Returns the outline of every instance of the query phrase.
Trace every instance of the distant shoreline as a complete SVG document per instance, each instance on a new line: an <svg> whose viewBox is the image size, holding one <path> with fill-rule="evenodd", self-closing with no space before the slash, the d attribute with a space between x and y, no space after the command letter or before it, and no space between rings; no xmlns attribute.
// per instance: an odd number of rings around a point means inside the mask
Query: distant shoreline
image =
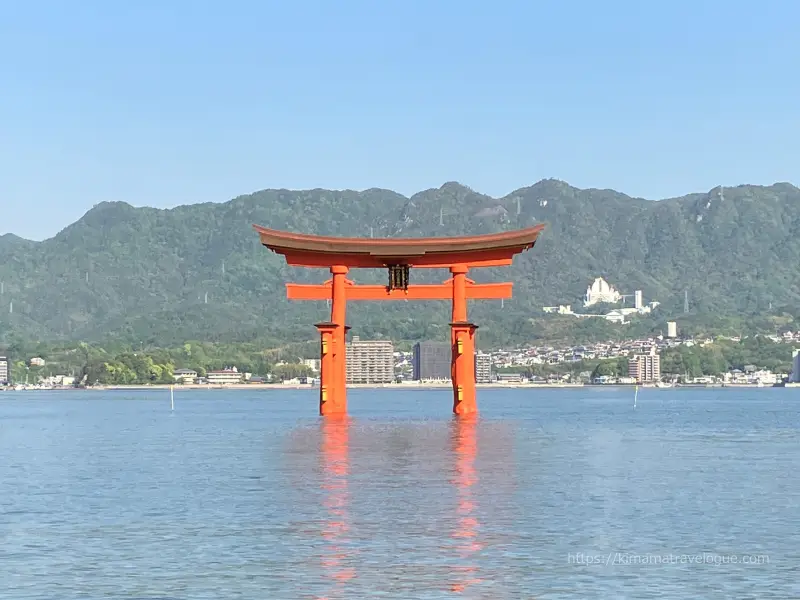
<svg viewBox="0 0 800 600"><path fill-rule="evenodd" d="M163 384L150 385L113 386L86 388L88 390L123 390L156 389L169 390L171 386L176 390L261 390L296 390L300 389L319 390L319 385L299 384L231 384L219 385L197 384L185 384L172 386ZM404 390L420 390L453 389L450 382L441 384L434 383L416 384L348 384L347 389L381 389ZM475 384L479 388L496 388L500 389L513 388L572 388L583 387L583 384Z"/></svg>
<svg viewBox="0 0 800 600"><path fill-rule="evenodd" d="M165 384L147 384L96 386L78 388L68 387L40 388L31 388L17 391L66 391L71 390L94 391L119 391L168 390L173 387L175 391L186 390L272 390L276 391L285 390L319 390L319 385L301 384L243 384L177 384L173 385ZM440 384L435 383L413 384L348 384L347 389L381 389L404 390L452 390L452 384L448 382ZM491 384L475 384L479 388L511 389L511 388L582 388L585 384L505 383L493 383ZM614 387L612 386L595 386L589 385L588 387ZM6 391L15 391L12 387Z"/></svg>
<svg viewBox="0 0 800 600"><path fill-rule="evenodd" d="M80 390L89 392L108 391L125 391L168 390L173 387L175 391L188 390L268 390L274 391L289 390L318 390L320 386L305 384L243 384L214 385L204 384L149 384L106 386L97 386L82 388L65 387L43 388L31 388L20 390L6 388L2 391L59 391ZM500 383L480 384L475 385L480 389L563 389L588 388L594 389L611 388L633 388L636 384L583 384L525 383ZM417 390L452 390L452 383L394 384L348 384L347 389L384 389L412 391ZM639 385L642 389L657 390L711 388L749 388L796 387L797 384L782 385L734 384L680 384L669 387L659 387L652 385Z"/></svg>

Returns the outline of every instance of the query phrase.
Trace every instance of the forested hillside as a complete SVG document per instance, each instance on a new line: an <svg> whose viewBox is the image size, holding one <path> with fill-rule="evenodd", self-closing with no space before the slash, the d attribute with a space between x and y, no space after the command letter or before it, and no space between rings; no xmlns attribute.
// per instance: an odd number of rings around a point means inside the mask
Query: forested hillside
<svg viewBox="0 0 800 600"><path fill-rule="evenodd" d="M767 315L796 315L800 306L800 190L789 184L732 187L658 201L636 199L611 190L577 189L561 181L545 180L496 200L454 182L407 197L390 191L265 190L224 203L189 205L167 210L136 208L124 203L101 203L49 241L33 242L10 235L0 236L0 342L19 337L47 340L116 340L130 343L173 344L188 340L281 342L313 338L313 323L325 318L325 303L288 303L283 286L286 281L323 281L328 273L289 269L280 258L261 246L252 225L313 233L353 236L445 236L484 233L547 224L535 248L518 257L511 268L472 275L476 280L508 279L515 283L513 301L474 302L470 314L480 326L479 338L495 344L562 335L608 335L620 327L597 321L579 323L573 318L542 315L541 306L561 303L577 305L591 279L601 275L626 294L642 288L646 300L662 301L660 310L628 331L662 329L668 317L678 316L689 325L763 322ZM448 325L447 305L398 302L351 306L348 317L354 334L409 340L444 337ZM444 280L448 274L412 271L412 282ZM386 281L385 272L366 272L353 275L357 281ZM684 290L688 290L691 315L683 316Z"/></svg>

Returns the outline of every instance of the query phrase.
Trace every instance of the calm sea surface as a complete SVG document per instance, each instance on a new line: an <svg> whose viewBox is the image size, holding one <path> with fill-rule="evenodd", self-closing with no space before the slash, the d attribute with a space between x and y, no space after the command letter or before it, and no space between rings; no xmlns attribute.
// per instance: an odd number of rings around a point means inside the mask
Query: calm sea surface
<svg viewBox="0 0 800 600"><path fill-rule="evenodd" d="M177 391L172 414L167 391L0 393L0 599L142 599L463 598L619 599L800 598L800 390L776 389L641 390L635 411L631 389L479 390L479 421L454 421L448 391L349 390L350 422L323 421L318 416L314 391Z"/></svg>

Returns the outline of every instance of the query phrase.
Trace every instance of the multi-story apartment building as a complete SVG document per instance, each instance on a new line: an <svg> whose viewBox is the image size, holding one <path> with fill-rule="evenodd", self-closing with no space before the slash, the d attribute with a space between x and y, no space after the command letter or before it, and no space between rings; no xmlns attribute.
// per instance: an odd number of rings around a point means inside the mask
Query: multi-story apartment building
<svg viewBox="0 0 800 600"><path fill-rule="evenodd" d="M789 379L789 383L800 383L800 350L794 349L792 354L793 360L792 372Z"/></svg>
<svg viewBox="0 0 800 600"><path fill-rule="evenodd" d="M492 379L492 362L490 354L477 353L475 359L475 373L476 383L491 383Z"/></svg>
<svg viewBox="0 0 800 600"><path fill-rule="evenodd" d="M449 342L427 341L417 343L414 347L413 358L413 380L447 380L451 379L451 346Z"/></svg>
<svg viewBox="0 0 800 600"><path fill-rule="evenodd" d="M661 376L660 369L660 357L655 346L654 346L646 353L637 354L630 358L628 370L629 376L633 378L639 383L648 383L660 381Z"/></svg>
<svg viewBox="0 0 800 600"><path fill-rule="evenodd" d="M413 358L413 378L418 381L435 380L450 380L452 375L451 371L452 365L452 349L450 344L446 342L426 341L417 343L414 347ZM476 353L475 358L475 373L476 383L491 383L492 373L492 362L490 354Z"/></svg>
<svg viewBox="0 0 800 600"><path fill-rule="evenodd" d="M391 383L395 380L394 369L394 352L393 343L388 340L360 340L359 336L354 336L351 342L346 345L346 383L356 384Z"/></svg>
<svg viewBox="0 0 800 600"><path fill-rule="evenodd" d="M10 372L10 368L9 361L7 356L0 356L0 385L7 385L9 382Z"/></svg>

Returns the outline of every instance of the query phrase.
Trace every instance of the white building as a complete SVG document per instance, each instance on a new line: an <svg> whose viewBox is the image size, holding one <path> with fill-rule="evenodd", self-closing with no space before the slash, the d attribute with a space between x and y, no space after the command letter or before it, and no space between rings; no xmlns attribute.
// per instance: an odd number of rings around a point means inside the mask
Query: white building
<svg viewBox="0 0 800 600"><path fill-rule="evenodd" d="M319 373L320 369L320 359L303 359L302 364L314 372Z"/></svg>
<svg viewBox="0 0 800 600"><path fill-rule="evenodd" d="M184 384L192 384L196 379L198 375L196 371L191 369L178 369L174 371L173 376L176 382Z"/></svg>
<svg viewBox="0 0 800 600"><path fill-rule="evenodd" d="M587 307L599 303L609 303L614 304L619 302L622 296L619 291L605 281L602 277L598 277L594 281L588 288L584 300L584 306Z"/></svg>
<svg viewBox="0 0 800 600"><path fill-rule="evenodd" d="M667 325L667 337L670 338L676 338L677 336L677 323L675 322L668 322Z"/></svg>
<svg viewBox="0 0 800 600"><path fill-rule="evenodd" d="M643 295L642 290L636 290L634 294L634 305L635 309L640 310L644 308L643 301Z"/></svg>
<svg viewBox="0 0 800 600"><path fill-rule="evenodd" d="M792 354L793 356L793 361L792 372L789 378L789 382L794 383L800 383L800 350L794 349Z"/></svg>
<svg viewBox="0 0 800 600"><path fill-rule="evenodd" d="M206 378L209 384L234 384L241 383L244 375L243 373L238 372L236 366L217 371L208 371Z"/></svg>
<svg viewBox="0 0 800 600"><path fill-rule="evenodd" d="M492 362L490 354L480 353L476 353L475 360L475 373L476 383L491 383L492 379Z"/></svg>
<svg viewBox="0 0 800 600"><path fill-rule="evenodd" d="M574 314L572 310L571 305L561 305L557 306L543 307L543 311L546 313L555 313L565 315L569 315Z"/></svg>
<svg viewBox="0 0 800 600"><path fill-rule="evenodd" d="M346 344L346 382L354 384L375 384L392 383L395 377L394 372L394 350L393 343L388 340L360 340L359 336L354 336L351 342Z"/></svg>
<svg viewBox="0 0 800 600"><path fill-rule="evenodd" d="M626 317L626 312L624 309L622 310L615 309L610 311L606 314L602 316L608 321L621 324L625 324L626 322L625 315Z"/></svg>

